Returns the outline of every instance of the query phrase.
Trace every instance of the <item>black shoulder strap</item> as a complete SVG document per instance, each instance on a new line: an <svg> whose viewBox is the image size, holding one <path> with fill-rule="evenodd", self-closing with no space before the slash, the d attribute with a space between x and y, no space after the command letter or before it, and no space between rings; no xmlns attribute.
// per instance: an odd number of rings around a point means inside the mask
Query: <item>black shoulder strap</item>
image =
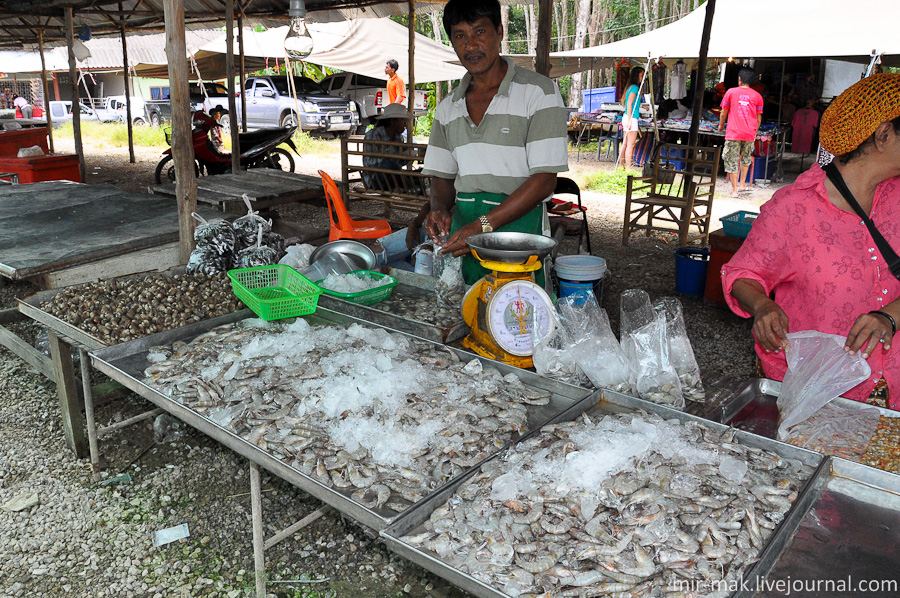
<svg viewBox="0 0 900 598"><path fill-rule="evenodd" d="M900 258L876 227L869 217L862 209L849 189L835 164L831 162L824 167L827 176L848 203L860 217L866 225L880 253L887 263L890 271L896 278L900 279Z"/></svg>

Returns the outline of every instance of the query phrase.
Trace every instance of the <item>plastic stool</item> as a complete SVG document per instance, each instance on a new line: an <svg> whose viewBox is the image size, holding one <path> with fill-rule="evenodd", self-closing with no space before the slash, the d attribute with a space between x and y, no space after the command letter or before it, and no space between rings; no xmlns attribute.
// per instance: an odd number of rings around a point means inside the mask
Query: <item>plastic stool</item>
<svg viewBox="0 0 900 598"><path fill-rule="evenodd" d="M609 129L605 128L598 139L598 146L596 158L599 162L603 141L608 140L611 142L607 147L606 154L604 159L609 159L611 150L612 151L613 159L618 159L619 153L619 147L621 139L621 134L618 123L611 125Z"/></svg>

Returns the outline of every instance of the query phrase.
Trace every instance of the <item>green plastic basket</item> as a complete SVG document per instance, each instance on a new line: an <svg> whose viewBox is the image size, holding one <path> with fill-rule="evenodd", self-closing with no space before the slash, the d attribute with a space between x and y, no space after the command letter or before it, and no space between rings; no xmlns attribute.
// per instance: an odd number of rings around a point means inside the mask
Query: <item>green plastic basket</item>
<svg viewBox="0 0 900 598"><path fill-rule="evenodd" d="M275 265L229 270L227 273L232 282L233 293L262 319L267 321L311 314L316 311L319 296L323 291L307 278L289 266L279 264Z"/></svg>
<svg viewBox="0 0 900 598"><path fill-rule="evenodd" d="M371 305L390 298L397 281L394 277L376 272L365 270L359 270L348 273L375 279L389 278L392 282L372 289L351 293L341 293L322 287L322 292L331 296L346 300L355 303L363 305ZM318 285L323 281L317 281Z"/></svg>

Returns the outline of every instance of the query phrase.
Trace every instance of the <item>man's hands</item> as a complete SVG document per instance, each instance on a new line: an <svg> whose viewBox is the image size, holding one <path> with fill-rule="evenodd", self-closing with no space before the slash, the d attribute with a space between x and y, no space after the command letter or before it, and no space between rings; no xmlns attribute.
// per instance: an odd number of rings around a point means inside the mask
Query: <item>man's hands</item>
<svg viewBox="0 0 900 598"><path fill-rule="evenodd" d="M482 225L478 219L463 226L453 233L444 245L441 254L450 253L455 257L461 256L470 252L470 249L466 242L467 238L472 235L482 233Z"/></svg>

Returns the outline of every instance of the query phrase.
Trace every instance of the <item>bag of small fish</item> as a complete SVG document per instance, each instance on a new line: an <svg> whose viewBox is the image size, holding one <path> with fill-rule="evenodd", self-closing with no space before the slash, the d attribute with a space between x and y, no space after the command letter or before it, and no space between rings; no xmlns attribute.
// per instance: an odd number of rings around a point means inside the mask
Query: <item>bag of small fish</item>
<svg viewBox="0 0 900 598"><path fill-rule="evenodd" d="M433 511L427 521L401 540L437 554L440 560L513 597L684 596L678 588L706 589L691 595L728 596L731 591L717 592L737 580L758 560L761 548L797 497L802 483L813 475L812 468L769 452L733 442L731 430L721 433L696 422L679 423L643 413L608 415L593 423L585 413L580 420L545 426L540 434L514 445L502 456L491 459L444 504Z"/></svg>

